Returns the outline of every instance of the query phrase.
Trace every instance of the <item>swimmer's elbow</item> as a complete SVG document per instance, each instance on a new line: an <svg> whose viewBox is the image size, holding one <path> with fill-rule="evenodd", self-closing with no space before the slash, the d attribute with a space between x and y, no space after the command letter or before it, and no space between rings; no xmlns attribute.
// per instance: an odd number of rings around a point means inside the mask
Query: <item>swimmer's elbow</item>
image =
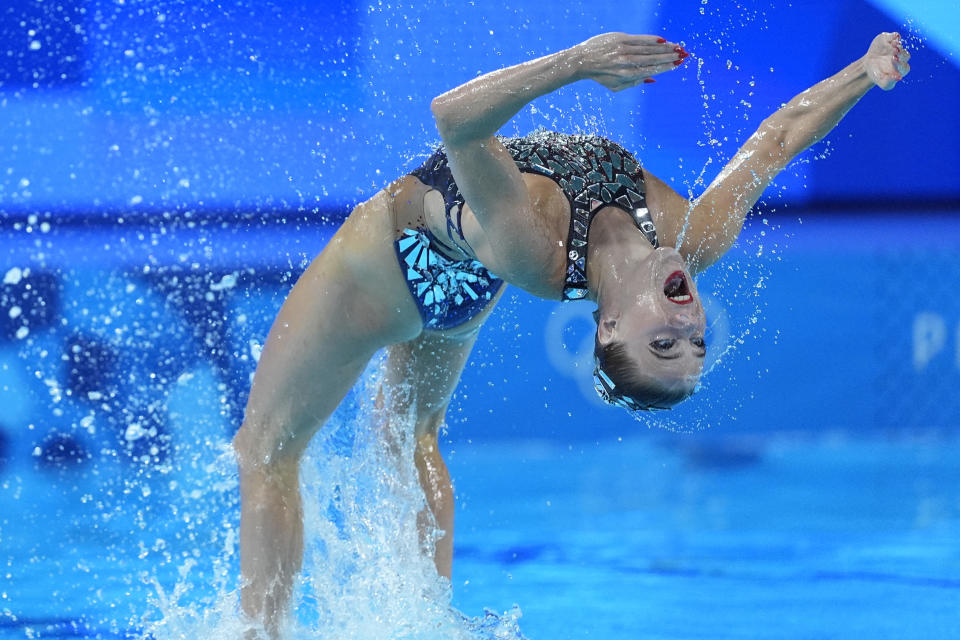
<svg viewBox="0 0 960 640"><path fill-rule="evenodd" d="M435 120L439 121L444 114L444 110L443 95L441 95L433 98L430 104L430 108Z"/></svg>
<svg viewBox="0 0 960 640"><path fill-rule="evenodd" d="M448 93L436 97L431 102L431 111L438 131L442 140L447 147L468 142L482 137L480 128L471 118L469 107L464 112L464 104Z"/></svg>
<svg viewBox="0 0 960 640"><path fill-rule="evenodd" d="M780 171L794 158L825 135L826 131L819 131L812 123L808 108L801 106L794 106L792 101L787 107L769 117L757 132L758 144L765 157L773 161L771 168Z"/></svg>
<svg viewBox="0 0 960 640"><path fill-rule="evenodd" d="M775 114L766 119L751 138L750 141L759 157L765 160L786 154L788 146L791 142L797 125L797 119L787 114Z"/></svg>
<svg viewBox="0 0 960 640"><path fill-rule="evenodd" d="M448 144L454 136L456 129L452 112L449 105L449 101L445 99L445 94L434 98L431 102L430 108L438 131L444 142Z"/></svg>

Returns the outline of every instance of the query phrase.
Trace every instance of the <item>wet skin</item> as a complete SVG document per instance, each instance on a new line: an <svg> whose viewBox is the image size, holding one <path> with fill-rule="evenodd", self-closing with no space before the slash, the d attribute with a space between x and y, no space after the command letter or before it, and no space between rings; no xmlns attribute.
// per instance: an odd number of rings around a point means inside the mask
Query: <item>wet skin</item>
<svg viewBox="0 0 960 640"><path fill-rule="evenodd" d="M404 282L391 245L399 231L393 201L406 196L389 188L357 208L296 284L269 333L254 379L244 421L234 440L240 469L242 608L274 638L278 637L302 558L303 536L298 467L307 442L332 413L377 350L387 347L389 371L414 389L416 461L430 512L425 519L448 532L436 549L437 570L450 577L453 526L452 491L437 445L437 431L478 330L494 305L453 333L426 332ZM631 352L662 377L691 380L702 368L704 312L691 277L720 259L738 237L745 217L772 179L799 153L826 135L874 85L888 90L909 71L909 57L896 33L879 34L864 57L797 96L766 119L704 193L691 202L645 171L648 205L664 247L675 247L683 229L684 246L654 250L640 238L619 244L590 238L601 254L594 266L615 266L632 277L617 279L614 268L599 274L612 286L590 294L601 308L598 340L623 336ZM560 295L569 205L549 179L521 175L494 134L527 103L564 85L588 78L616 91L643 83L679 64L686 57L677 45L657 36L604 34L564 51L476 78L436 99L431 105L457 184L471 208L464 213L464 230L479 259L494 273L536 295L556 299ZM437 236L445 234L429 204L438 199L420 194L415 206ZM676 272L681 271L688 293L676 289Z"/></svg>

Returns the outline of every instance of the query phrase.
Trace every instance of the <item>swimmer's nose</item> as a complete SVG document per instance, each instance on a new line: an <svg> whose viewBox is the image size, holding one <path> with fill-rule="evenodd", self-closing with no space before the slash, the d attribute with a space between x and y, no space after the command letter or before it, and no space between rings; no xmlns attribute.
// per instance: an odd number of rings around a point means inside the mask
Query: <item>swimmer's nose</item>
<svg viewBox="0 0 960 640"><path fill-rule="evenodd" d="M669 324L676 329L691 334L696 330L697 324L695 316L689 313L678 313L671 316Z"/></svg>

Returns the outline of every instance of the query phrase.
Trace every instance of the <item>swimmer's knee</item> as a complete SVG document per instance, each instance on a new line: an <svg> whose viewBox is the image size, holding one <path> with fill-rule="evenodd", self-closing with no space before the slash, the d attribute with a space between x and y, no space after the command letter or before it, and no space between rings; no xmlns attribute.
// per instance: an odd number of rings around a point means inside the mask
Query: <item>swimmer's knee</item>
<svg viewBox="0 0 960 640"><path fill-rule="evenodd" d="M288 421L266 418L247 416L231 441L241 473L255 471L279 471L288 467L296 467L307 443L299 440L308 440L313 433L296 435Z"/></svg>
<svg viewBox="0 0 960 640"><path fill-rule="evenodd" d="M436 407L418 405L415 426L415 439L419 447L422 439L426 443L431 439L435 442L437 439L439 431L444 424L448 404L444 404Z"/></svg>
<svg viewBox="0 0 960 640"><path fill-rule="evenodd" d="M251 422L245 420L235 434L231 442L239 469L241 474L258 466L258 460L263 460L263 456L258 451L259 447L256 441L263 437L258 435L259 428Z"/></svg>

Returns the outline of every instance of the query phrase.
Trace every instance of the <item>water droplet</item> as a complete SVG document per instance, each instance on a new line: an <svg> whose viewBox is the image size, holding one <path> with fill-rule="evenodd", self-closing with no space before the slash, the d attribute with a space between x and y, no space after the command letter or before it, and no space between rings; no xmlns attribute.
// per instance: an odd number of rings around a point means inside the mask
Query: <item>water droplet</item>
<svg viewBox="0 0 960 640"><path fill-rule="evenodd" d="M3 282L5 284L18 284L23 276L23 271L17 267L13 267L7 271L4 277Z"/></svg>
<svg viewBox="0 0 960 640"><path fill-rule="evenodd" d="M124 436L127 441L130 442L136 441L146 435L146 431L138 423L129 424L125 431Z"/></svg>

